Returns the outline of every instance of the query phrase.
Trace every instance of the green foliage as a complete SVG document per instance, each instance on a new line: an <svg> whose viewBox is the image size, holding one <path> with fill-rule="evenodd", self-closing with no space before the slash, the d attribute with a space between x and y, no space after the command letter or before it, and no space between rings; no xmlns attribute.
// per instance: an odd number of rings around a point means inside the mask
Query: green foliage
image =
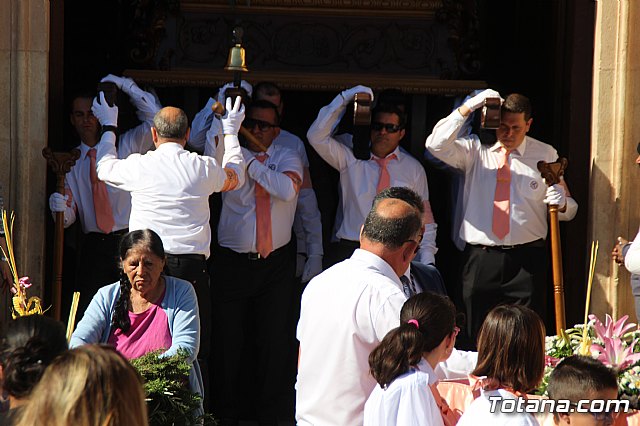
<svg viewBox="0 0 640 426"><path fill-rule="evenodd" d="M151 426L169 425L182 426L201 424L206 425L213 425L217 424L209 413L198 417L195 411L199 408L202 399L200 395L190 390L188 380L190 369L190 365L186 360L189 354L185 349L179 349L177 354L169 357L160 356L165 350L154 351L136 359L131 360L132 364L143 378L149 417L149 422Z"/></svg>

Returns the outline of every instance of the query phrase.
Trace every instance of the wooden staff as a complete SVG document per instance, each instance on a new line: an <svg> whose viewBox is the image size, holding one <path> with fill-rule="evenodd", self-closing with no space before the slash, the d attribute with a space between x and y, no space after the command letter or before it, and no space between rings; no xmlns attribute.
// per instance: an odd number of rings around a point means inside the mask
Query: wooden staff
<svg viewBox="0 0 640 426"><path fill-rule="evenodd" d="M238 132L257 147L258 147L261 152L266 152L267 148L247 129L241 126ZM225 107L221 102L216 102L211 106L212 110L216 115L221 116L225 114Z"/></svg>
<svg viewBox="0 0 640 426"><path fill-rule="evenodd" d="M53 260L53 274L54 278L53 287L53 315L56 320L60 320L61 316L61 298L62 276L63 252L64 226L64 212L56 212ZM43 149L42 153L49 166L56 175L56 191L61 194L65 195L65 175L80 157L80 150L74 149L69 152L54 152L48 147Z"/></svg>
<svg viewBox="0 0 640 426"><path fill-rule="evenodd" d="M561 246L558 213L559 206L555 205L548 205L551 245L553 281L556 323L556 334L560 335L562 331L566 329L564 291ZM537 167L548 186L560 183L560 179L563 174L568 164L567 158L560 158L557 162L549 163L542 161L537 162Z"/></svg>

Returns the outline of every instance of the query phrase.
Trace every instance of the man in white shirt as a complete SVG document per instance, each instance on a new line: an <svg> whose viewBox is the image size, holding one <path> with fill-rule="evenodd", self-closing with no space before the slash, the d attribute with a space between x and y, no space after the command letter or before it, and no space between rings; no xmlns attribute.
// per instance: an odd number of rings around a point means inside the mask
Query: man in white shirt
<svg viewBox="0 0 640 426"><path fill-rule="evenodd" d="M227 99L227 113L222 119L224 138L224 152L221 163L214 158L199 155L184 149L189 133L188 119L183 110L173 107L165 107L155 115L151 132L156 149L144 155L134 154L125 159L118 159L116 155L115 136L112 132L104 133L98 146L98 177L110 185L131 193L132 205L129 230L152 229L161 237L167 257L165 273L190 281L193 285L198 297L201 331L200 351L198 357L205 381L205 395L206 399L207 358L209 354L211 322L211 301L206 260L210 253L209 196L214 192L230 191L244 184L244 163L237 136L239 127L244 117L244 110L239 97L231 108L231 98ZM92 110L102 125L116 125L118 112L117 107L109 107L101 95L100 102L94 101Z"/></svg>
<svg viewBox="0 0 640 426"><path fill-rule="evenodd" d="M398 326L401 308L407 298L403 290L404 284L401 279L418 249L423 230L422 213L411 203L392 195L397 189L409 193L408 200L417 199L422 203L420 196L407 188L388 188L377 195L361 229L360 246L350 258L333 266L310 281L303 294L301 312L297 333L300 344L300 354L296 390L296 420L298 425L362 425L365 401L377 383L369 373L368 355L390 330Z"/></svg>
<svg viewBox="0 0 640 426"><path fill-rule="evenodd" d="M502 104L500 127L496 130L497 142L490 146L483 145L477 135L458 132L469 114L484 105L485 98L501 96L495 91L488 89L466 100L463 105L436 124L432 134L426 139L426 147L436 158L465 173L463 216L459 237L466 242L462 275L462 294L467 316L467 335L473 343L480 326L489 310L500 303L518 303L530 306L543 315L545 294L547 286L546 275L548 265L546 239L548 227L547 220L547 205L559 205L559 220L570 220L576 215L577 203L571 198L564 182L547 187L537 169L538 161L553 162L559 158L554 148L527 135L532 123L530 101L520 94L509 95Z"/></svg>
<svg viewBox="0 0 640 426"><path fill-rule="evenodd" d="M279 133L279 119L276 107L268 101L254 101L247 109L247 116L242 124L260 143L260 147L249 140L243 152L247 170L247 180L243 187L223 194L218 231L219 248L214 254L211 265L214 325L214 340L220 344L212 356L215 411L221 425L237 425L240 415L253 411L247 407L247 386L241 379L243 370L250 368L256 396L255 411L260 424L277 424L279 385L285 373L287 355L289 351L291 327L288 327L295 275L295 253L293 249L292 230L298 194L302 184L303 168L299 155L294 151L272 143ZM244 360L250 360L251 365L247 366Z"/></svg>
<svg viewBox="0 0 640 426"><path fill-rule="evenodd" d="M99 199L94 200L93 181L91 164L95 167L96 145L100 139L101 133L107 132L115 136L116 128L101 127L91 110L92 103L95 93L91 92L77 93L72 102L70 120L81 142L78 148L82 154L65 178L65 194L53 193L49 199L49 205L52 212L64 212L64 226L68 227L79 218L84 236L79 254L77 276L75 282L76 290L81 294L77 313L81 316L99 287L118 281L120 274L118 245L121 236L128 231L131 206L131 197L128 192L112 187L106 186L107 199L104 206L99 204L103 201ZM134 153L144 153L153 147L151 135L152 118L161 107L158 101L152 94L141 90L132 79L108 75L101 81L113 83L128 96L137 110L137 115L142 123L120 135L117 153L117 158L125 158ZM99 210L106 211L106 215L96 216L96 202ZM96 182L97 186L104 185L100 182Z"/></svg>
<svg viewBox="0 0 640 426"><path fill-rule="evenodd" d="M426 174L422 165L407 152L399 148L400 141L404 137L406 118L403 112L392 104L378 105L372 114L371 133L371 158L367 160L360 160L355 157L352 150L334 138L333 133L349 103L353 101L356 93L369 93L373 100L373 94L370 88L363 86L356 86L341 93L328 105L322 108L307 134L310 144L327 163L340 172L341 206L342 219L336 235L340 241L332 246L325 263L329 265L349 257L353 251L359 244L359 232L375 196L380 190L390 186L405 186L417 192L425 202L424 233L417 260L427 265L435 263L435 254L437 250L435 242L437 227L433 219L428 198L428 188Z"/></svg>

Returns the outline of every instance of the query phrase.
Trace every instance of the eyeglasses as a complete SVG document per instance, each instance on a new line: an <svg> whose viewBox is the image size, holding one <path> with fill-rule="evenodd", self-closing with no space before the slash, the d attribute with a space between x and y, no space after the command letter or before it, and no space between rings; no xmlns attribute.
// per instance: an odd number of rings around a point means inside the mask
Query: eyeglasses
<svg viewBox="0 0 640 426"><path fill-rule="evenodd" d="M421 233L418 237L418 240L409 239L403 242L403 244L409 242L415 243L416 244L416 248L414 250L414 255L415 253L416 255L420 248L420 245L423 239L423 235Z"/></svg>
<svg viewBox="0 0 640 426"><path fill-rule="evenodd" d="M371 129L375 131L380 131L384 128L385 129L387 133L395 133L402 129L399 125L398 125L390 123L372 122L371 125Z"/></svg>
<svg viewBox="0 0 640 426"><path fill-rule="evenodd" d="M259 130L264 131L271 128L276 128L280 126L276 125L275 125L262 120L255 119L249 118L245 118L243 122L242 123L242 127L246 128L247 129L251 129L255 128L256 124L258 126Z"/></svg>

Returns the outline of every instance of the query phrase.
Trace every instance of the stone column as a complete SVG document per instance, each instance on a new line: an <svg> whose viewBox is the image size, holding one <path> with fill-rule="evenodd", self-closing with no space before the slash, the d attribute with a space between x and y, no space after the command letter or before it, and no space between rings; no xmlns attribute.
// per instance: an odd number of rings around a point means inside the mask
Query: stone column
<svg viewBox="0 0 640 426"><path fill-rule="evenodd" d="M599 316L609 313L616 317L628 314L634 319L634 303L629 284L629 274L624 268L616 266L611 260L610 253L616 238L620 235L631 240L636 235L640 221L640 171L634 161L637 155L636 147L640 139L640 32L636 31L640 19L640 6L636 0L603 0L597 2L597 12L595 36L590 195L589 212L589 241L598 240L600 246L592 292L591 311ZM575 250L590 250L590 247L574 247Z"/></svg>
<svg viewBox="0 0 640 426"><path fill-rule="evenodd" d="M47 145L49 41L49 0L5 0L0 3L0 98L3 106L0 110L0 177L6 210L15 211L14 238L15 253L19 276L29 275L34 285L29 290L29 296L42 295L44 284L45 224L45 203L46 163L40 151ZM0 319L10 318L6 295L0 304Z"/></svg>

